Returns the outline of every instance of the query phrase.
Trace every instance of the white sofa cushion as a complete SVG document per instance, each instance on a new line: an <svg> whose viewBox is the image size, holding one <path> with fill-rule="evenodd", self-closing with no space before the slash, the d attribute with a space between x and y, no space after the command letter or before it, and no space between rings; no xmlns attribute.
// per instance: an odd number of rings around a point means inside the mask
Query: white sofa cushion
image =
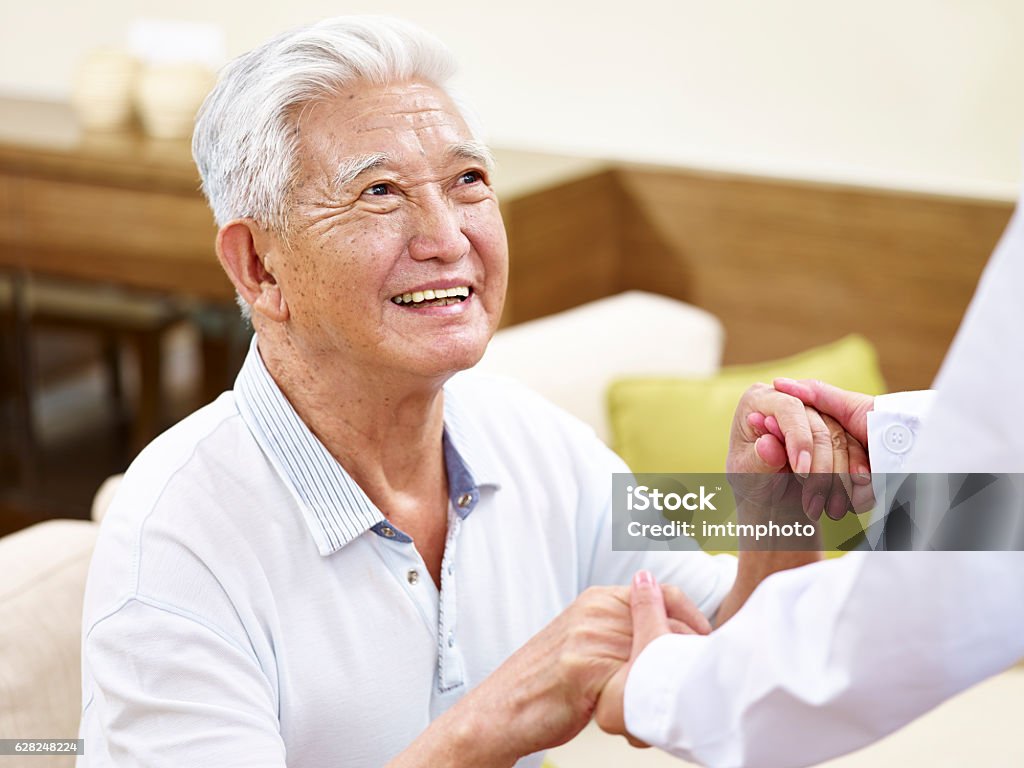
<svg viewBox="0 0 1024 768"><path fill-rule="evenodd" d="M0 589L0 698L0 738L77 739L81 705L80 660L81 619L85 578L99 526L89 521L53 520L34 525L0 539L0 561L3 565L4 576ZM28 761L37 768L74 765L74 757L37 756Z"/></svg>
<svg viewBox="0 0 1024 768"><path fill-rule="evenodd" d="M607 387L614 378L624 375L710 376L719 371L724 335L720 322L708 312L670 298L639 291L630 291L498 331L476 369L516 379L592 426L605 443L610 436L605 399Z"/></svg>

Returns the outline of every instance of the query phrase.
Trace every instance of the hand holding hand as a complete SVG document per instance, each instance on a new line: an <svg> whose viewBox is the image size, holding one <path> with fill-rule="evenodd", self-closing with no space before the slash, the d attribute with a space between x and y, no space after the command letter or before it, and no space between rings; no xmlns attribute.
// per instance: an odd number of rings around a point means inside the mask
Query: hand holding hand
<svg viewBox="0 0 1024 768"><path fill-rule="evenodd" d="M803 509L810 519L818 520L824 510L835 519L841 518L851 506L859 512L870 507L872 503L867 455L860 440L846 430L840 421L809 406L794 395L755 383L741 398L734 417L727 470L742 484L742 488L733 487L739 497L767 505L794 490L792 482L784 477L765 478L763 482L756 481L755 473L780 473L791 470L801 478L799 493ZM794 387L800 394L807 394L803 388Z"/></svg>
<svg viewBox="0 0 1024 768"><path fill-rule="evenodd" d="M778 391L793 396L822 413L832 417L863 446L868 445L867 414L874 409L874 397L841 389L820 381L808 379L796 380L785 378L775 378L773 387Z"/></svg>
<svg viewBox="0 0 1024 768"><path fill-rule="evenodd" d="M630 657L633 633L629 589L625 587L592 587L580 595L569 607L514 654L462 702L479 722L490 722L489 736L501 740L489 751L504 757L493 764L505 764L527 754L560 745L574 737L591 719L602 689ZM711 625L688 597L677 588L666 586L662 592L667 631L705 634L711 631ZM500 733L494 733L494 724L501 723Z"/></svg>
<svg viewBox="0 0 1024 768"><path fill-rule="evenodd" d="M624 718L624 693L626 680L634 662L647 645L655 639L671 631L665 608L662 590L649 572L640 570L634 577L630 598L633 629L632 645L629 659L611 678L602 690L595 713L596 722L606 732L625 736L632 745L638 747L650 746L630 735L626 728Z"/></svg>

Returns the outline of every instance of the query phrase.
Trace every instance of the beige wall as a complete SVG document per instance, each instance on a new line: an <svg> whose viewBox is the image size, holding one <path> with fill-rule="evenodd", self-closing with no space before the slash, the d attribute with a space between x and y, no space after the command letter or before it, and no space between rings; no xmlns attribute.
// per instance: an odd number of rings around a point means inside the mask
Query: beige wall
<svg viewBox="0 0 1024 768"><path fill-rule="evenodd" d="M496 5L482 0L376 0L265 2L258 0L176 0L175 4L135 0L0 0L0 90L59 97L67 93L76 61L88 48L121 39L130 19L141 15L217 22L227 30L229 53L241 52L279 29L333 13L379 11L405 16L435 31L455 49L465 67L464 86L479 108L495 143L587 155L1010 198L1021 175L1024 119L1024 2L1013 0L633 0L611 6L589 0L519 0Z"/></svg>

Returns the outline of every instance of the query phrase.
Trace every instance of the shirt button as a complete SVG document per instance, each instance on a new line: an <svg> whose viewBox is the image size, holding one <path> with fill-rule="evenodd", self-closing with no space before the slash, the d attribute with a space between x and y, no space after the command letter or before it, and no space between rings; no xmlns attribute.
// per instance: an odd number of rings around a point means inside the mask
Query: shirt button
<svg viewBox="0 0 1024 768"><path fill-rule="evenodd" d="M448 575L452 575L453 573L453 567L454 566L450 565L447 567L447 571Z"/></svg>
<svg viewBox="0 0 1024 768"><path fill-rule="evenodd" d="M419 581L419 572L414 569L409 569L406 575L408 583L412 585L416 585Z"/></svg>
<svg viewBox="0 0 1024 768"><path fill-rule="evenodd" d="M449 648L453 647L455 644L454 632L449 632L447 639L447 644Z"/></svg>
<svg viewBox="0 0 1024 768"><path fill-rule="evenodd" d="M381 527L381 534L388 538L393 538L397 535L393 528L386 526Z"/></svg>
<svg viewBox="0 0 1024 768"><path fill-rule="evenodd" d="M473 498L471 494L467 492L460 495L457 501L457 505L461 508L467 508L471 503Z"/></svg>
<svg viewBox="0 0 1024 768"><path fill-rule="evenodd" d="M903 454L910 450L914 441L913 434L909 428L901 424L892 424L886 428L883 434L883 443L888 450L895 454Z"/></svg>

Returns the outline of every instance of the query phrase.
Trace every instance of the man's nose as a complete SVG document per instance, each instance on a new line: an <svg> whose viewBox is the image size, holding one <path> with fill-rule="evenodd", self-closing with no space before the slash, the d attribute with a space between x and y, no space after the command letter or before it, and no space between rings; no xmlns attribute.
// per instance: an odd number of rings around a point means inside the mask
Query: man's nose
<svg viewBox="0 0 1024 768"><path fill-rule="evenodd" d="M470 249L470 243L462 228L462 218L457 208L444 198L429 201L422 209L416 232L409 242L410 255L417 260L437 259L442 261L455 262L467 255Z"/></svg>

